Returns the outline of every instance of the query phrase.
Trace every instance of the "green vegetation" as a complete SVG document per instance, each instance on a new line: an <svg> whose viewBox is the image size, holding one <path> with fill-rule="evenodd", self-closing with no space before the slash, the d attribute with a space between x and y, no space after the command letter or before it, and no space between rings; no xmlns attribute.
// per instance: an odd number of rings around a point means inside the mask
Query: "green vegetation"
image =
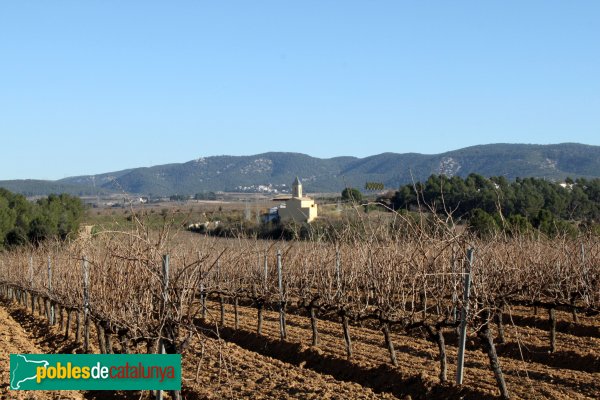
<svg viewBox="0 0 600 400"><path fill-rule="evenodd" d="M28 179L26 180L10 180L0 181L0 187L12 192L28 196L46 196L52 193L64 193L76 196L89 196L106 195L115 193L115 191L100 187L96 187L91 184L72 183L68 183L60 181L55 181L33 180Z"/></svg>
<svg viewBox="0 0 600 400"><path fill-rule="evenodd" d="M456 220L467 220L471 229L482 235L490 235L502 229L513 234L530 232L535 228L548 235L567 234L577 234L576 223L581 226L593 226L600 218L600 179L585 180L581 178L576 180L568 179L566 184L562 185L542 179L533 178L519 179L511 183L503 177L486 178L476 174L471 174L464 179L459 177L447 177L443 175L431 175L427 181L401 187L392 198L393 207L398 210L424 209L436 213L451 213Z"/></svg>
<svg viewBox="0 0 600 400"><path fill-rule="evenodd" d="M171 195L169 198L170 201L185 201L189 199L189 196L185 195L177 194L173 194L175 195Z"/></svg>
<svg viewBox="0 0 600 400"><path fill-rule="evenodd" d="M53 195L41 199L34 203L29 202L24 196L12 193L5 189L0 188L0 247L11 247L30 243L37 244L49 238L56 238L65 239L77 231L84 209L83 205L79 198L71 196L67 194Z"/></svg>
<svg viewBox="0 0 600 400"><path fill-rule="evenodd" d="M365 190L378 190L380 191L385 189L385 187L384 183L378 182L366 182L365 185Z"/></svg>
<svg viewBox="0 0 600 400"><path fill-rule="evenodd" d="M354 188L346 188L342 191L341 195L342 201L356 203L361 203L362 201L362 194L358 189Z"/></svg>
<svg viewBox="0 0 600 400"><path fill-rule="evenodd" d="M201 193L197 193L194 195L194 199L197 200L217 200L218 198L215 192L202 192Z"/></svg>

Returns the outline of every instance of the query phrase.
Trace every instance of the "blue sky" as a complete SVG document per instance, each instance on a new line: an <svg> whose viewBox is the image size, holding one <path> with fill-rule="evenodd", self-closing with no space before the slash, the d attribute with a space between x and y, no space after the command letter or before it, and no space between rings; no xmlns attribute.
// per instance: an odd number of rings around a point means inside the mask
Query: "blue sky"
<svg viewBox="0 0 600 400"><path fill-rule="evenodd" d="M32 178L49 179L188 160L201 156L254 154L269 151L296 151L320 157L344 155L365 156L388 151L437 153L471 145L502 142L523 143L578 142L600 146L600 1L325 1L145 1L5 1L0 3L0 179Z"/></svg>

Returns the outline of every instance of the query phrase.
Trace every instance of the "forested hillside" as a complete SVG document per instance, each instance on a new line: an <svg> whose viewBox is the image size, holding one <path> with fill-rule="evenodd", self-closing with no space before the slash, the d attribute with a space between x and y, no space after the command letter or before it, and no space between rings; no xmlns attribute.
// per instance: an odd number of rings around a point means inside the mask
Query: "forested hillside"
<svg viewBox="0 0 600 400"><path fill-rule="evenodd" d="M208 191L285 192L295 177L299 175L307 192L338 192L349 186L363 188L366 182L381 182L390 190L415 180L424 180L432 174L466 177L472 173L488 176L502 176L510 181L516 178L536 177L559 182L567 177L600 178L600 147L569 143L555 145L495 144L476 146L434 155L410 153L384 153L364 158L342 157L323 159L297 153L270 152L251 156L222 156L202 157L185 163L160 165L146 168L138 168L100 174L66 178L58 181L0 181L0 186L26 195L62 192L78 195L105 192L123 192L135 194L165 196L176 194L191 195Z"/></svg>
<svg viewBox="0 0 600 400"><path fill-rule="evenodd" d="M402 186L392 198L393 207L398 210L409 210L422 209L440 214L451 214L458 220L468 221L472 229L483 234L492 234L502 229L512 233L523 233L531 231L535 228L546 234L577 233L576 226L583 227L595 226L600 219L600 179L587 180L583 178L575 180L568 178L561 184L537 178L519 178L511 182L503 177L486 178L477 174L471 174L466 178L432 175L426 181Z"/></svg>

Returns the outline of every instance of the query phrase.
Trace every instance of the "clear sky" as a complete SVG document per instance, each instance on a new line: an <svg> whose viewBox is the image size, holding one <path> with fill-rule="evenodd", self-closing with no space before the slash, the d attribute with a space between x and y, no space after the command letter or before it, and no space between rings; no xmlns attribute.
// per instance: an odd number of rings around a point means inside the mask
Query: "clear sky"
<svg viewBox="0 0 600 400"><path fill-rule="evenodd" d="M344 155L364 156L387 152L437 153L471 145L501 142L522 143L578 142L600 146L600 1L480 1L256 0L224 1L1 1L0 11L0 179L33 178L52 179L188 160L211 155L244 155L272 151L296 151L320 157Z"/></svg>

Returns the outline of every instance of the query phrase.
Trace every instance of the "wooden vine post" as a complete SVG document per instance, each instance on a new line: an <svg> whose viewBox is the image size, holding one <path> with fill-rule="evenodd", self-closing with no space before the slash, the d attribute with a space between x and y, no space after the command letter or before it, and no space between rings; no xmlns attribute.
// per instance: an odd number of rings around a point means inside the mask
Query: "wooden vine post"
<svg viewBox="0 0 600 400"><path fill-rule="evenodd" d="M277 262L278 282L278 286L280 297L279 301L280 327L280 336L281 340L285 340L287 336L286 331L285 306L285 300L283 287L282 270L282 259L281 250L277 250Z"/></svg>
<svg viewBox="0 0 600 400"><path fill-rule="evenodd" d="M464 276L464 284L463 307L461 313L461 320L459 332L459 344L457 364L457 370L456 381L457 385L462 385L464 376L464 360L467 331L467 320L469 309L469 303L471 279L471 274L473 263L473 256L474 250L471 248L467 250L467 270Z"/></svg>
<svg viewBox="0 0 600 400"><path fill-rule="evenodd" d="M201 263L200 268L200 287L201 309L201 318L204 323L206 320L206 312L207 314L206 301L207 294L206 292L205 279L206 277ZM200 260L200 256L199 254L199 258Z"/></svg>
<svg viewBox="0 0 600 400"><path fill-rule="evenodd" d="M588 269L586 265L585 247L584 243L581 243L580 248L581 259L582 271L584 286L583 294L582 298L587 304L589 301L589 295L587 289L587 282L589 282L589 273ZM572 311L573 321L577 324L579 321L575 304L573 304Z"/></svg>
<svg viewBox="0 0 600 400"><path fill-rule="evenodd" d="M200 287L201 305L201 317L202 321L206 321L206 291L205 287L204 282L202 282Z"/></svg>
<svg viewBox="0 0 600 400"><path fill-rule="evenodd" d="M556 317L555 308L551 306L548 310L549 318L549 328L550 332L549 336L550 342L550 352L555 354L556 350Z"/></svg>
<svg viewBox="0 0 600 400"><path fill-rule="evenodd" d="M33 306L33 259L32 255L30 255L29 260L29 292L30 302L31 300ZM24 305L26 309L28 305L27 302L27 296L26 294L24 300ZM32 309L32 313L33 315L33 311Z"/></svg>
<svg viewBox="0 0 600 400"><path fill-rule="evenodd" d="M263 314L264 304L265 300L260 298L256 299L257 311L257 334L260 335L262 334ZM264 260L264 278L263 282L265 287L263 288L265 296L268 291L268 253L269 252L265 251Z"/></svg>
<svg viewBox="0 0 600 400"><path fill-rule="evenodd" d="M216 263L217 271L216 269L217 285L217 290L219 293L220 315L220 326L225 326L225 309L224 296L222 292L221 279L221 275L220 260L217 260L217 265Z"/></svg>
<svg viewBox="0 0 600 400"><path fill-rule="evenodd" d="M268 255L267 251L265 251L264 260L264 286L265 292L268 288Z"/></svg>
<svg viewBox="0 0 600 400"><path fill-rule="evenodd" d="M349 330L349 326L348 317L345 304L338 312L341 319L344 339L345 340L347 357L349 360L352 356L352 341ZM336 244L336 261L335 259L336 285L337 286L336 295L337 297L341 298L342 294L341 269L341 260L339 248Z"/></svg>
<svg viewBox="0 0 600 400"><path fill-rule="evenodd" d="M166 317L168 301L169 277L169 255L163 255L163 260L162 264L163 268L163 289L162 287L163 292L161 308L161 318ZM162 337L163 331L158 332L159 336L158 351L159 354L166 354L165 347ZM157 390L155 395L156 400L163 400L163 390Z"/></svg>
<svg viewBox="0 0 600 400"><path fill-rule="evenodd" d="M316 309L314 300L310 303L309 307L309 311L311 323L312 337L312 346L318 346L319 344L319 337L317 323L316 313Z"/></svg>
<svg viewBox="0 0 600 400"><path fill-rule="evenodd" d="M89 324L90 320L89 311L89 267L88 262L86 257L84 255L83 260L83 330L84 352L88 354L89 346ZM79 320L79 314L78 317Z"/></svg>
<svg viewBox="0 0 600 400"><path fill-rule="evenodd" d="M55 313L53 301L51 300L52 294L52 265L50 256L48 256L47 272L48 282L48 295L49 297L48 314L49 325L54 325L54 311Z"/></svg>
<svg viewBox="0 0 600 400"><path fill-rule="evenodd" d="M340 268L341 270L340 254L338 245L336 243L336 261L335 265L336 285L336 294L338 297L341 293L341 273Z"/></svg>
<svg viewBox="0 0 600 400"><path fill-rule="evenodd" d="M30 255L29 262L30 283L30 291L31 311L32 315L35 315L35 305L36 297L34 293L33 280L33 257L34 256Z"/></svg>

